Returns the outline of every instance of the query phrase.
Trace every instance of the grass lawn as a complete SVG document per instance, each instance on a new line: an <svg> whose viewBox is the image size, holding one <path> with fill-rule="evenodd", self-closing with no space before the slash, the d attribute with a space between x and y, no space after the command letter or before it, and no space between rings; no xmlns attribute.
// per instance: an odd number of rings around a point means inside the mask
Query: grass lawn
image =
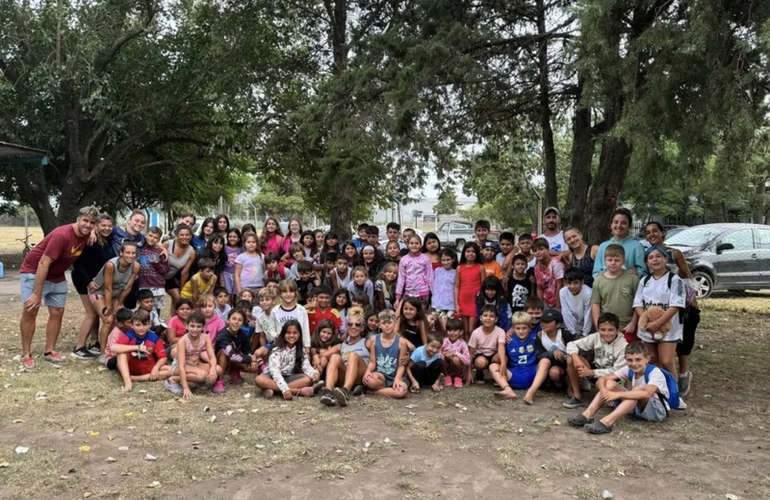
<svg viewBox="0 0 770 500"><path fill-rule="evenodd" d="M202 393L187 403L165 391L162 383L135 384L134 393L124 394L117 376L90 362L69 361L62 369L39 362L35 374L20 373L15 357L19 352L18 319L21 307L17 298L1 297L0 308L0 498L197 498L304 498L323 499L372 498L437 499L509 497L552 499L600 499L606 489L617 499L645 498L674 499L770 498L770 405L768 399L770 344L767 316L736 308L706 306L693 355L694 381L686 412L675 412L662 424L622 421L610 436L592 437L565 422L574 412L561 407L562 394L540 392L533 406L495 400L491 385L410 396L404 401L389 401L369 396L354 399L347 409L322 407L316 399L263 401L254 385L229 386L225 396ZM67 353L74 344L81 308L78 297L71 296L59 348ZM42 346L45 312L41 312L34 346L39 351ZM19 445L30 449L22 455L15 452Z"/></svg>

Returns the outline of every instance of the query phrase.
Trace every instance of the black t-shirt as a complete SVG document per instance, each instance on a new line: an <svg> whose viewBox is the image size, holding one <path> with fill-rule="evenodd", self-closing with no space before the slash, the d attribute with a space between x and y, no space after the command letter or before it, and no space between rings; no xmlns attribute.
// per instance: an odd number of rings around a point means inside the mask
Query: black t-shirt
<svg viewBox="0 0 770 500"><path fill-rule="evenodd" d="M530 278L530 276L532 269L528 269L525 274L525 277L521 280L514 278L513 272L509 275L508 284L508 291L509 301L512 312L523 311L525 302L532 295L532 284Z"/></svg>
<svg viewBox="0 0 770 500"><path fill-rule="evenodd" d="M313 278L306 281L298 280L296 282L298 289L299 294L299 298L298 303L304 306L307 302L311 290L315 287L315 283Z"/></svg>

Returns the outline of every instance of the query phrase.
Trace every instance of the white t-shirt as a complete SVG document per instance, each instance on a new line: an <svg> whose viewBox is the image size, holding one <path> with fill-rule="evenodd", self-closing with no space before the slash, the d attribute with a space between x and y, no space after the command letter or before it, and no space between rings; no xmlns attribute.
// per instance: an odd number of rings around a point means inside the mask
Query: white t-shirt
<svg viewBox="0 0 770 500"><path fill-rule="evenodd" d="M559 292L564 323L568 331L578 338L588 335L591 331L592 327L591 302L592 296L592 289L584 284L581 290L577 295L573 295L565 285Z"/></svg>
<svg viewBox="0 0 770 500"><path fill-rule="evenodd" d="M648 279L643 277L639 283L633 305L635 307L641 307L645 310L655 306L666 310L670 307L684 308L686 299L685 284L677 275L672 275L670 290L668 285L669 279L669 272L657 279L652 276ZM672 327L663 339L653 339L653 335L640 329L637 334L641 340L647 342L654 342L663 341L670 342L682 340L683 330L680 320L680 311L671 319Z"/></svg>
<svg viewBox="0 0 770 500"><path fill-rule="evenodd" d="M639 388L646 389L647 385L650 384L656 386L659 393L663 395L668 401L669 393L665 377L663 373L659 368L655 367L650 373L648 378L650 382L645 382L645 378L644 375L638 377L634 374L631 384L632 389L635 388ZM630 369L625 367L613 374L622 381L629 380L628 374ZM666 405L668 408L668 404L666 401Z"/></svg>
<svg viewBox="0 0 770 500"><path fill-rule="evenodd" d="M564 251L568 249L565 241L563 235L563 231L559 231L556 235L552 236L548 236L544 234L541 234L540 237L545 238L549 243L551 251Z"/></svg>
<svg viewBox="0 0 770 500"><path fill-rule="evenodd" d="M293 309L287 310L280 305L273 308L271 312L271 316L277 328L277 335L279 334L284 324L288 321L292 319L299 321L302 330L303 342L305 348L309 348L311 339L310 337L308 317L306 310L302 305L296 304Z"/></svg>

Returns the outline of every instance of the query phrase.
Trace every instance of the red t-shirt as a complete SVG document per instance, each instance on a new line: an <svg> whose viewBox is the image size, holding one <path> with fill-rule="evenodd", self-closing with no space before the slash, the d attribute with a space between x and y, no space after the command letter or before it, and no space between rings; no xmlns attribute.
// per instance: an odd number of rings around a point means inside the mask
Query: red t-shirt
<svg viewBox="0 0 770 500"><path fill-rule="evenodd" d="M165 343L152 331L148 331L144 337L137 336L134 330L130 330L119 337L116 343L123 345L139 345L143 344L153 352L149 354L144 353L130 352L128 356L129 371L131 375L145 375L150 373L157 361L161 358L166 358Z"/></svg>
<svg viewBox="0 0 770 500"><path fill-rule="evenodd" d="M308 310L308 322L311 333L314 332L317 325L322 319L329 319L333 321L338 330L341 326L341 319L337 310L328 306L324 311L317 307L314 309Z"/></svg>
<svg viewBox="0 0 770 500"><path fill-rule="evenodd" d="M36 273L41 259L44 255L52 259L46 280L55 283L65 282L65 272L80 255L85 247L90 235L80 237L76 235L73 223L55 229L50 233L27 254L20 268L20 273Z"/></svg>

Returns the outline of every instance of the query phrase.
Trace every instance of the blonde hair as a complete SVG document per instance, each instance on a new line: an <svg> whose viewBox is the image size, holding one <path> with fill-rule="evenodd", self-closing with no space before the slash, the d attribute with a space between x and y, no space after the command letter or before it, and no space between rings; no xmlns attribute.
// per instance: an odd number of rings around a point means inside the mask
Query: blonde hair
<svg viewBox="0 0 770 500"><path fill-rule="evenodd" d="M260 289L257 295L257 299L268 298L273 300L277 299L277 294L274 289L266 287Z"/></svg>
<svg viewBox="0 0 770 500"><path fill-rule="evenodd" d="M203 307L209 303L209 301L212 305L216 305L216 301L214 296L210 294L206 293L207 294L202 294L198 299L196 304L196 308L199 309Z"/></svg>
<svg viewBox="0 0 770 500"><path fill-rule="evenodd" d="M518 325L525 325L529 327L531 323L531 316L525 312L520 311L515 313L514 313L512 317L511 322L512 327Z"/></svg>
<svg viewBox="0 0 770 500"><path fill-rule="evenodd" d="M364 310L363 308L359 306L354 306L356 307L350 307L348 310L347 314L347 318L349 319L354 316L360 317L363 321Z"/></svg>
<svg viewBox="0 0 770 500"><path fill-rule="evenodd" d="M295 281L289 278L282 280L279 284L279 292L282 293L287 291L291 291L296 293L299 290Z"/></svg>
<svg viewBox="0 0 770 500"><path fill-rule="evenodd" d="M381 311L378 315L378 319L381 321L395 321L396 317L395 313L393 310L388 309Z"/></svg>

